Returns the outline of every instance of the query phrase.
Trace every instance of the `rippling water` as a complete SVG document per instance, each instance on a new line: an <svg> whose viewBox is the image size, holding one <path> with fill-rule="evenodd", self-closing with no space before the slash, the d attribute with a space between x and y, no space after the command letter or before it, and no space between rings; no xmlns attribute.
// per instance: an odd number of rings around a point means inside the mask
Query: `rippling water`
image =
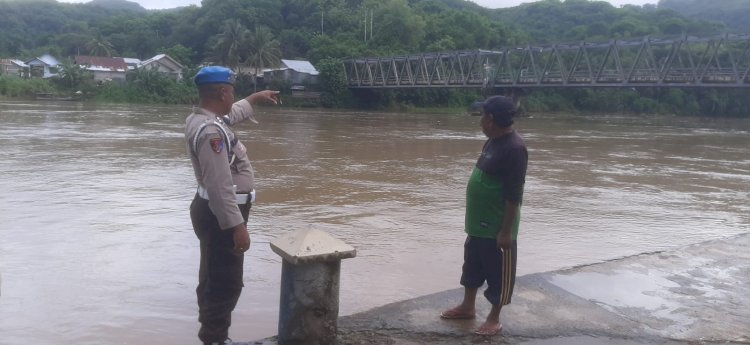
<svg viewBox="0 0 750 345"><path fill-rule="evenodd" d="M0 344L197 344L197 310L194 291L197 282L198 242L189 223L188 206L196 187L184 149L182 127L190 107L95 106L70 103L5 103L0 103L0 275ZM245 288L234 315L231 337L248 340L276 334L281 260L267 245L274 237L300 228L322 229L358 248L358 257L343 261L341 279L341 316L384 304L459 286L465 184L484 141L477 119L463 115L372 113L265 108L259 117L261 125L243 124L236 130L254 161L259 194L250 219L253 244L246 257ZM519 120L517 126L529 147L530 159L519 244L519 274L553 270L750 232L750 121L602 116L537 115Z"/></svg>

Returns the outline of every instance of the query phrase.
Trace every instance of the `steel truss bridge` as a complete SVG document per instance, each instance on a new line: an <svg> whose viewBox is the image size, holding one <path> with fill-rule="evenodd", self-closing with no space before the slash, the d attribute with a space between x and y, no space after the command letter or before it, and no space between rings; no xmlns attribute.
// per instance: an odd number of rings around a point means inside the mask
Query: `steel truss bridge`
<svg viewBox="0 0 750 345"><path fill-rule="evenodd" d="M525 88L610 87L750 88L750 35L726 35L703 38L685 36L675 39L660 39L648 37L637 41L625 41L613 40L607 43L582 42L573 44L532 45L496 50L456 51L397 56L353 59L344 61L345 76L351 89L398 88Z"/></svg>

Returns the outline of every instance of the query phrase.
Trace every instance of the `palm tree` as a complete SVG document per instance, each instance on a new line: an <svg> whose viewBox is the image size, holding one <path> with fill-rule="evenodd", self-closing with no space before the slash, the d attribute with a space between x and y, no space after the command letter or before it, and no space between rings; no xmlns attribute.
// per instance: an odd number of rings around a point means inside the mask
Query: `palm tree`
<svg viewBox="0 0 750 345"><path fill-rule="evenodd" d="M101 34L97 34L97 35L93 37L86 43L86 47L89 51L90 55L95 56L104 56L111 57L114 50L112 43L106 40Z"/></svg>
<svg viewBox="0 0 750 345"><path fill-rule="evenodd" d="M265 67L273 67L278 65L281 57L280 43L274 37L271 31L267 27L259 26L248 37L249 56L246 62L254 67L255 71L253 79L254 85L254 91L257 91L257 74Z"/></svg>
<svg viewBox="0 0 750 345"><path fill-rule="evenodd" d="M138 68L128 73L128 81L134 85L140 90L148 94L155 95L162 95L168 87L166 84L169 82L165 76L156 69L146 68Z"/></svg>
<svg viewBox="0 0 750 345"><path fill-rule="evenodd" d="M90 78L89 72L85 68L78 65L70 61L63 61L60 63L58 77L61 81L63 85L72 89L81 85L88 78Z"/></svg>
<svg viewBox="0 0 750 345"><path fill-rule="evenodd" d="M234 70L238 67L241 59L240 54L243 50L243 48L248 31L246 27L240 23L238 19L233 19L225 21L222 32L218 36L217 41L213 48L214 54L218 62Z"/></svg>

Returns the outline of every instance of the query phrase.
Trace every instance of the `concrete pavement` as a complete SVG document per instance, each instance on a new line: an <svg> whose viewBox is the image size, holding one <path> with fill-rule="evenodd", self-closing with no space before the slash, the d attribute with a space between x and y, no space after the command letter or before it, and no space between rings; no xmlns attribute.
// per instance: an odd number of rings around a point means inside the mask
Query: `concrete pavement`
<svg viewBox="0 0 750 345"><path fill-rule="evenodd" d="M518 278L512 303L505 307L501 315L504 329L501 335L486 337L473 335L472 331L481 324L490 308L480 293L477 300L477 320L442 320L438 313L459 303L463 293L462 289L450 290L391 304L364 312L339 318L339 344L388 344L399 345L422 344L516 344L537 345L560 344L750 344L750 233L739 236L697 244L670 251L643 254L611 261L559 271L527 275ZM276 344L273 338L255 344Z"/></svg>

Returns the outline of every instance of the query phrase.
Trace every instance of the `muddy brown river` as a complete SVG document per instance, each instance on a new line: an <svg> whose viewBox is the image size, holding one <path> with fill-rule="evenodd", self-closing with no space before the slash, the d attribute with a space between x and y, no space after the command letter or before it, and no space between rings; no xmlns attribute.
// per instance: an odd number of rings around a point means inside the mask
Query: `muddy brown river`
<svg viewBox="0 0 750 345"><path fill-rule="evenodd" d="M0 102L0 344L152 344L171 345L198 344L195 294L199 249L187 211L196 186L183 143L183 125L189 106L84 105L75 103ZM254 162L258 195L249 223L253 243L246 257L245 288L234 315L230 336L237 340L257 339L276 334L281 261L267 242L292 230L312 228L323 230L357 248L359 256L342 262L340 316L400 300L459 287L463 235L464 187L484 141L477 118L461 114L419 114L262 108L259 125L241 124L236 130ZM579 116L560 114L535 114L516 123L528 146L530 159L519 240L519 274L549 271L750 232L750 120L617 116Z"/></svg>

